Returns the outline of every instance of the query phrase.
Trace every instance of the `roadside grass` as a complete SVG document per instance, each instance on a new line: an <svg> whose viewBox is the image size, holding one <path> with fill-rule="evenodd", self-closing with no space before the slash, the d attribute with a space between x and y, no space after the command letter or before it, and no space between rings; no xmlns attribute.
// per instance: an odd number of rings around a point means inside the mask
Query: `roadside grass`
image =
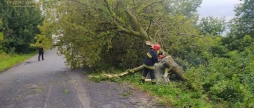
<svg viewBox="0 0 254 108"><path fill-rule="evenodd" d="M223 105L219 105L213 102L209 99L207 94L203 93L199 93L195 91L189 90L186 85L182 82L171 82L168 84L160 84L152 85L151 82L145 82L145 84L140 84L141 72L137 72L137 73L132 74L124 76L125 77L119 78L108 79L101 77L103 76L99 76L96 78L91 78L91 80L98 82L101 80L108 80L113 81L119 83L127 83L133 85L137 88L145 92L150 95L155 97L158 98L158 104L164 106L169 106L173 108L212 108L214 107L223 108ZM96 72L91 75L99 75L98 72Z"/></svg>
<svg viewBox="0 0 254 108"><path fill-rule="evenodd" d="M0 73L10 68L19 63L20 63L33 56L37 53L35 52L28 54L15 54L9 55L5 53L0 53Z"/></svg>
<svg viewBox="0 0 254 108"><path fill-rule="evenodd" d="M215 105L212 103L210 103L208 96L205 94L195 92L190 90L184 86L185 84L181 82L171 82L168 84L160 84L152 85L151 82L145 82L145 84L140 84L141 73L137 73L123 77L123 81L133 85L141 90L150 94L153 96L158 97L159 99L159 105L168 105L174 108L211 108Z"/></svg>

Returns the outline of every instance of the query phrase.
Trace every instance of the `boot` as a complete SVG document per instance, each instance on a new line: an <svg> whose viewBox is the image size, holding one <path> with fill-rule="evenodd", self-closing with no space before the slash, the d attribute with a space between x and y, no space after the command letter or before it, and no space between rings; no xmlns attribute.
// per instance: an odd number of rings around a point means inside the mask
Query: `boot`
<svg viewBox="0 0 254 108"><path fill-rule="evenodd" d="M157 82L152 82L152 85L155 85L156 83Z"/></svg>
<svg viewBox="0 0 254 108"><path fill-rule="evenodd" d="M145 80L143 79L141 79L141 84L144 84Z"/></svg>

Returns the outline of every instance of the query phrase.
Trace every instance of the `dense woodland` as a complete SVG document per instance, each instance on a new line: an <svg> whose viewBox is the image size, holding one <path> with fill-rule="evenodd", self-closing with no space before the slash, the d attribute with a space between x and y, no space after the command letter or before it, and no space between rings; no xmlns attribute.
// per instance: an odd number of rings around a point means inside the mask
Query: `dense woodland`
<svg viewBox="0 0 254 108"><path fill-rule="evenodd" d="M192 95L188 100L181 99L181 103L173 99L169 101L173 106L198 107L220 107L249 108L254 107L254 26L254 0L243 0L243 3L235 6L235 17L227 23L224 18L215 18L211 16L200 19L197 10L203 0L43 0L40 6L31 8L20 8L14 7L3 0L0 4L0 53L27 53L32 50L38 45L42 45L48 49L52 47L52 40L50 36L63 34L64 36L60 38L59 48L58 46L59 54L66 56L66 63L73 68L80 68L90 66L104 71L111 72L110 70L124 70L133 68L142 65L145 54L149 47L145 43L145 41L150 41L161 44L163 51L172 56L181 67L182 65L189 82L174 82L175 88L170 90L180 90L180 94L184 92ZM205 100L198 102L190 99ZM187 106L186 102L190 102Z"/></svg>

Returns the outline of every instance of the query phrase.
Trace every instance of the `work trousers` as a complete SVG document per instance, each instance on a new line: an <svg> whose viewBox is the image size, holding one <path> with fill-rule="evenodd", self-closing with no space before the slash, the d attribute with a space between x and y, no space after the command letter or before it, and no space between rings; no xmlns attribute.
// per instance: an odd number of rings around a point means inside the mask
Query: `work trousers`
<svg viewBox="0 0 254 108"><path fill-rule="evenodd" d="M149 71L150 74L151 80L151 82L156 82L155 76L154 69L149 69L145 67L142 75L142 77L143 81L146 77Z"/></svg>
<svg viewBox="0 0 254 108"><path fill-rule="evenodd" d="M42 60L44 60L44 56L43 58L44 52L39 52L38 60L40 61L40 55L42 58Z"/></svg>

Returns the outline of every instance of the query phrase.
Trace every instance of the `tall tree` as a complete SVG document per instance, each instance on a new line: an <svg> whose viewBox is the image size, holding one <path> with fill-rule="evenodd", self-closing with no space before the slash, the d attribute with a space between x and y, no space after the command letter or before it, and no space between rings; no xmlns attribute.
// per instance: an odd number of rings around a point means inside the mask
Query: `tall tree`
<svg viewBox="0 0 254 108"><path fill-rule="evenodd" d="M227 45L230 50L239 50L241 51L246 47L250 46L250 43L242 43L245 36L250 35L253 39L254 35L254 1L252 0L243 0L243 3L240 4L236 6L235 10L236 14L235 18L231 21L231 26L230 33L228 34L229 36L223 40L225 45Z"/></svg>
<svg viewBox="0 0 254 108"><path fill-rule="evenodd" d="M244 3L241 4L237 6L235 10L236 14L236 20L235 24L236 23L238 27L237 28L238 33L236 34L239 35L241 38L241 36L250 35L253 37L254 37L254 28L253 30L254 26L254 1L252 0L244 0Z"/></svg>
<svg viewBox="0 0 254 108"><path fill-rule="evenodd" d="M182 14L189 18L195 16L197 13L197 8L200 7L201 4L203 0L167 0L169 4L168 9L171 14Z"/></svg>
<svg viewBox="0 0 254 108"><path fill-rule="evenodd" d="M16 7L12 5L14 4L10 4L5 0L4 0L0 2L0 16L2 17L3 21L3 28L4 28L3 32L4 34L3 47L6 52L14 51L20 53L29 51L30 47L30 43L34 42L34 36L39 33L39 30L37 29L37 25L41 23L43 19L42 14L38 6L37 7L33 7L25 6L25 3L23 7Z"/></svg>
<svg viewBox="0 0 254 108"><path fill-rule="evenodd" d="M223 33L223 31L224 33L226 29L226 25L225 18L220 18L222 19L211 17L213 16L209 16L209 17L202 18L199 23L199 27L202 34L204 35L208 34L214 36L222 35Z"/></svg>

